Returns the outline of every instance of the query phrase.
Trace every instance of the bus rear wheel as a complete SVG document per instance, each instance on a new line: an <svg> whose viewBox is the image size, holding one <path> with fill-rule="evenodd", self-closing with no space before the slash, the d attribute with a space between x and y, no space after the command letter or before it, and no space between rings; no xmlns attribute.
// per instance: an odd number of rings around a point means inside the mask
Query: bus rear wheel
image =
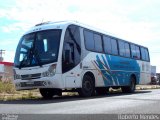
<svg viewBox="0 0 160 120"><path fill-rule="evenodd" d="M81 87L78 92L80 96L85 97L89 97L95 94L95 87L94 83L92 79L93 78L88 75L85 75L83 79L82 85L82 89Z"/></svg>
<svg viewBox="0 0 160 120"><path fill-rule="evenodd" d="M130 81L130 85L129 86L125 86L121 87L122 91L122 92L127 93L131 93L135 92L136 85L136 81L135 77L131 76Z"/></svg>

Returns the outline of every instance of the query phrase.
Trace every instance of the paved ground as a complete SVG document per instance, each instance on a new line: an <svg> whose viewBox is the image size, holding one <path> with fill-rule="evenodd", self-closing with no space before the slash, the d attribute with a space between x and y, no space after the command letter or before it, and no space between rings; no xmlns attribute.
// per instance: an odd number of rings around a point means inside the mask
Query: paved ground
<svg viewBox="0 0 160 120"><path fill-rule="evenodd" d="M145 114L160 114L160 90L156 89L158 90L143 90L137 91L133 94L113 93L108 95L102 96L97 96L90 98L81 98L78 96L67 96L54 98L51 100L36 99L32 100L25 100L5 101L0 101L0 113L19 114L127 114L125 113L132 114L140 114L138 113Z"/></svg>

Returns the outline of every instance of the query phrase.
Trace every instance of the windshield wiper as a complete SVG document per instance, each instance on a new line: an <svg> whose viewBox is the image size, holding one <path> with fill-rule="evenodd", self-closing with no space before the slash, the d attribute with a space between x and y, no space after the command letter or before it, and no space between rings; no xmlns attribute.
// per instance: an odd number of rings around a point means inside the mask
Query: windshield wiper
<svg viewBox="0 0 160 120"><path fill-rule="evenodd" d="M19 65L19 69L21 69L25 62L26 64L28 60L27 54L29 53L26 53L26 54L23 58ZM27 57L27 58L26 59L26 57Z"/></svg>
<svg viewBox="0 0 160 120"><path fill-rule="evenodd" d="M27 51L26 55L25 55L20 63L19 68L20 70L28 61L30 65L31 65L34 59L35 56L35 58L37 63L41 68L42 66L41 61L39 57L39 52L35 49L32 47Z"/></svg>

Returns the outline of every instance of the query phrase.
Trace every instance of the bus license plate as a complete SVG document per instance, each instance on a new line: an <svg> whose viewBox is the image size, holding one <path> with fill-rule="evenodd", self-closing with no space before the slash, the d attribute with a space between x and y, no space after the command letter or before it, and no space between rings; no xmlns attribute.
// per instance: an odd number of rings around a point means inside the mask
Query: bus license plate
<svg viewBox="0 0 160 120"><path fill-rule="evenodd" d="M32 81L30 81L25 83L28 85L34 85L34 82Z"/></svg>

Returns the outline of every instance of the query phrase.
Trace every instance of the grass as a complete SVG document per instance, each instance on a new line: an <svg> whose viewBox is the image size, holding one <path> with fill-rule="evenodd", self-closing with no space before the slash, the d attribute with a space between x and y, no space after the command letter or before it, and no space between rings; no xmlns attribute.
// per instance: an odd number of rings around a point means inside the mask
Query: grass
<svg viewBox="0 0 160 120"><path fill-rule="evenodd" d="M0 93L5 93L14 94L16 91L14 85L10 82L4 82L0 81Z"/></svg>
<svg viewBox="0 0 160 120"><path fill-rule="evenodd" d="M136 88L137 90L141 90L154 89L160 89L160 85L137 85Z"/></svg>
<svg viewBox="0 0 160 120"><path fill-rule="evenodd" d="M15 87L12 82L4 82L0 81L0 100L4 101L8 100L12 100L25 99L31 99L40 98L40 95L38 90L30 90L16 91Z"/></svg>
<svg viewBox="0 0 160 120"><path fill-rule="evenodd" d="M30 99L34 99L41 98L41 96L38 90L39 89L34 90L30 90L16 91L15 87L12 82L4 82L0 81L0 99L1 101L14 100ZM136 88L138 90L156 89L160 89L160 85L137 85ZM78 95L78 93L74 92L64 92L63 95L74 96L74 95ZM110 91L111 93L114 92L120 91L120 89L116 89L118 90L111 89Z"/></svg>

